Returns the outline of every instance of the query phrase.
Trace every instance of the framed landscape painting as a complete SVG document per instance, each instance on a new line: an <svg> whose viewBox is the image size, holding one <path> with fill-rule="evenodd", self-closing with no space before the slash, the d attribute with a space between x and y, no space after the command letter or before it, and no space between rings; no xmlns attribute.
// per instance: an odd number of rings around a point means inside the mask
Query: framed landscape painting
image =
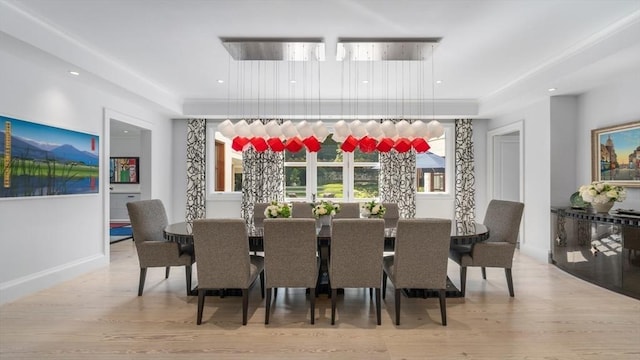
<svg viewBox="0 0 640 360"><path fill-rule="evenodd" d="M0 172L2 176L2 186L0 190L0 198L84 194L99 193L99 136L36 123L8 117L0 116L1 125L0 132Z"/></svg>
<svg viewBox="0 0 640 360"><path fill-rule="evenodd" d="M592 181L605 181L628 187L640 187L640 121L636 122L592 130Z"/></svg>

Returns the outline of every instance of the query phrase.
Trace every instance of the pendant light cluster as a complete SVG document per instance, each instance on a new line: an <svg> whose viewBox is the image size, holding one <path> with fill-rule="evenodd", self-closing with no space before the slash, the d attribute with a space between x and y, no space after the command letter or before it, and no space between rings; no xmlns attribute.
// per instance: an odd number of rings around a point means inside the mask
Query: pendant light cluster
<svg viewBox="0 0 640 360"><path fill-rule="evenodd" d="M422 154L430 149L428 140L442 136L444 130L441 124L435 119L427 123L420 120L412 121L372 120L366 121L354 120L349 122L342 120L336 122L333 126L333 140L340 143L340 149L345 152L352 152L357 149L368 154L373 151L388 152L394 150L401 153L413 150ZM303 120L298 122L273 120L267 121L256 120L249 122L242 120L234 122L228 119L218 124L218 131L231 140L234 151L244 151L250 149L260 152L269 151L280 152L284 151L297 152L305 148L310 152L318 152L330 132L326 125L321 121L309 121ZM339 39L336 61L400 61L405 60L424 61L429 45L431 52L440 39L420 39L376 41L364 39ZM312 39L305 42L293 41L269 40L249 41L245 39L221 39L232 57L237 60L320 61L324 60L324 45L320 39ZM320 113L320 103L317 109Z"/></svg>
<svg viewBox="0 0 640 360"><path fill-rule="evenodd" d="M321 144L330 133L326 126L322 121L308 122L304 120L295 124L288 120L280 124L276 120L272 120L264 124L261 121L257 120L249 124L245 120L241 120L234 124L228 119L218 125L218 131L228 138L232 139L232 148L237 151L242 151L252 148L259 152L270 150L277 152L283 152L285 149L291 152L297 152L306 147L309 152L318 152L321 148Z"/></svg>
<svg viewBox="0 0 640 360"><path fill-rule="evenodd" d="M430 149L427 140L440 137L444 131L442 126L439 122L434 120L428 123L418 120L412 123L404 120L395 123L390 120L386 120L381 123L375 120L371 120L366 123L356 120L349 123L341 119L334 126L333 140L341 144L340 149L346 152L352 152L357 149L366 153L375 151L388 152L394 149L399 152L406 152L412 149L419 153L425 152ZM280 124L275 119L263 124L259 119L249 124L244 119L234 123L228 119L218 125L218 131L228 138L232 139L232 148L237 151L242 151L252 148L259 152L270 150L277 152L287 150L291 152L297 152L305 148L312 153L321 150L321 144L330 133L327 127L322 121L308 122L304 120L295 124L289 120Z"/></svg>

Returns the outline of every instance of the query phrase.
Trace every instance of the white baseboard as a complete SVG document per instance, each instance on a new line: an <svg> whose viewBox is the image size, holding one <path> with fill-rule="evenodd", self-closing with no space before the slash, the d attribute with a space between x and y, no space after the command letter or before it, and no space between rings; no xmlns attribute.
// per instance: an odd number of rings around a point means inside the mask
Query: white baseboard
<svg viewBox="0 0 640 360"><path fill-rule="evenodd" d="M8 281L0 284L0 304L4 304L58 284L102 267L108 265L108 258L103 254L98 254L80 259L32 274Z"/></svg>

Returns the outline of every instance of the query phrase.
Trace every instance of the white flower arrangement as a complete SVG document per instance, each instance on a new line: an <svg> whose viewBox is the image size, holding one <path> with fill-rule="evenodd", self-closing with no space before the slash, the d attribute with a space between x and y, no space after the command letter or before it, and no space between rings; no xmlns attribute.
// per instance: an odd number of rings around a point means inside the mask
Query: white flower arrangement
<svg viewBox="0 0 640 360"><path fill-rule="evenodd" d="M361 210L361 214L366 217L382 217L387 209L380 203L378 203L374 200L371 201L363 204L362 203Z"/></svg>
<svg viewBox="0 0 640 360"><path fill-rule="evenodd" d="M316 218L321 216L328 215L333 216L340 212L340 205L336 203L329 201L323 200L316 204L311 204L312 208L312 212Z"/></svg>
<svg viewBox="0 0 640 360"><path fill-rule="evenodd" d="M626 199L626 191L623 187L600 181L595 181L590 184L581 186L579 190L580 195L585 202L599 204L603 204L616 201L621 202Z"/></svg>
<svg viewBox="0 0 640 360"><path fill-rule="evenodd" d="M270 218L289 218L291 215L291 209L289 205L285 203L280 203L276 201L272 201L266 208L264 212L265 217Z"/></svg>

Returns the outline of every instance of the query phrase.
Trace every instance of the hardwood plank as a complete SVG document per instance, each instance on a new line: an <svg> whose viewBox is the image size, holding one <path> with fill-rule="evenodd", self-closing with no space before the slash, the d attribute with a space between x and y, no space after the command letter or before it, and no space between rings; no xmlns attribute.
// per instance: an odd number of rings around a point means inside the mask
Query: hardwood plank
<svg viewBox="0 0 640 360"><path fill-rule="evenodd" d="M308 303L303 289L279 289L269 326L264 326L264 305L257 286L251 289L248 326L241 326L241 299L237 297L207 297L202 325L196 326L197 298L184 295L184 270L177 268L172 269L170 278L165 280L163 268L149 270L143 297L137 297L138 265L133 242L126 241L112 245L110 266L0 307L0 359L107 359L120 358L161 359L190 358L242 359L397 359L452 358L485 359L637 359L640 355L640 301L598 287L580 280L548 264L540 264L516 252L513 274L516 298L509 298L503 269L487 269L487 280L482 280L479 268L468 270L467 298L447 300L448 327L441 326L438 299L402 298L401 326L394 326L393 287L389 285L382 312L382 326L375 326L375 307L366 289L348 289L338 300L336 326L330 326L330 301L325 294L316 299L316 325L308 324ZM458 282L458 266L450 262L449 275Z"/></svg>

